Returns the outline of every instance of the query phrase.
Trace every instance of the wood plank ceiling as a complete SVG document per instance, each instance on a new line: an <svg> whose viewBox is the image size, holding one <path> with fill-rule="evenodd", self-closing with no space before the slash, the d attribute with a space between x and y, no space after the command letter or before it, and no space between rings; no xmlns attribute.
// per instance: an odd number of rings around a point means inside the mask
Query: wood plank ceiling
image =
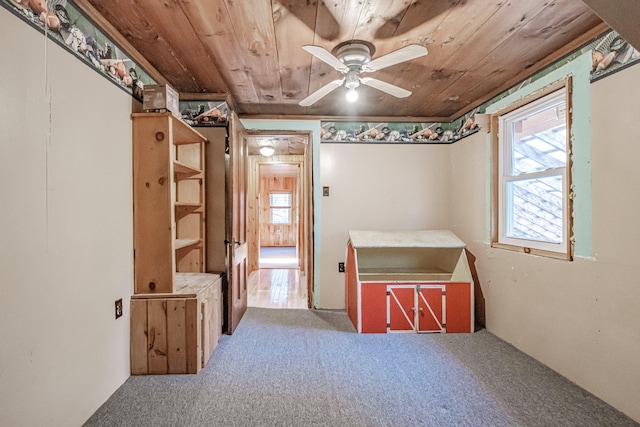
<svg viewBox="0 0 640 427"><path fill-rule="evenodd" d="M454 120L605 31L609 27L580 0L527 1L517 0L346 0L342 1L246 0L77 0L77 4L98 22L105 22L127 40L168 83L185 96L228 93L231 104L241 117L349 117L398 119L415 118L433 121ZM370 87L360 86L360 99L354 105L344 102L344 90L339 88L310 107L299 107L298 102L328 82L343 77L340 73L302 49L303 44L320 45L330 52L338 43L358 38L375 44L373 59L412 43L427 46L429 55L380 70L370 76L413 91L408 98L398 99Z"/></svg>

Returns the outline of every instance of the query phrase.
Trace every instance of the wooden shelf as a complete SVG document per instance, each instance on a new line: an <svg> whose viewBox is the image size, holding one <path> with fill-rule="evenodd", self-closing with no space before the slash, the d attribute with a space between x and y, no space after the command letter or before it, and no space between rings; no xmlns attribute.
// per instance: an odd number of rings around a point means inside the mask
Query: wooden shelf
<svg viewBox="0 0 640 427"><path fill-rule="evenodd" d="M390 282L403 281L450 281L452 272L437 268L428 269L422 268L391 268L361 268L358 275L361 281L373 282L374 281Z"/></svg>
<svg viewBox="0 0 640 427"><path fill-rule="evenodd" d="M197 143L205 142L206 138L183 121L170 112L162 113L154 113L132 113L130 118L142 119L148 119L156 121L162 120L170 123L173 140L174 145Z"/></svg>
<svg viewBox="0 0 640 427"><path fill-rule="evenodd" d="M201 203L181 202L177 202L174 204L176 208L191 210L196 209L202 207Z"/></svg>
<svg viewBox="0 0 640 427"><path fill-rule="evenodd" d="M374 274L370 273L364 274L360 273L358 277L361 282L403 282L407 281L412 282L418 281L423 282L442 282L451 280L451 273L386 273Z"/></svg>
<svg viewBox="0 0 640 427"><path fill-rule="evenodd" d="M176 250L188 248L193 246L197 246L202 244L202 239L197 238L199 239L176 239L175 242L175 248Z"/></svg>
<svg viewBox="0 0 640 427"><path fill-rule="evenodd" d="M372 274L377 275L385 274L386 275L404 274L413 275L418 274L441 275L450 275L453 273L451 271L447 271L443 269L437 268L413 268L391 267L386 268L361 268L358 272L362 275L368 275Z"/></svg>
<svg viewBox="0 0 640 427"><path fill-rule="evenodd" d="M204 143L207 139L189 125L188 125L181 120L171 114L171 116L174 122L173 131L173 141L174 145L188 144L197 143ZM176 126L176 122L180 124Z"/></svg>
<svg viewBox="0 0 640 427"><path fill-rule="evenodd" d="M191 211L196 210L202 207L202 205L203 204L199 203L181 202L177 202L173 205L175 206L177 210L184 210Z"/></svg>
<svg viewBox="0 0 640 427"><path fill-rule="evenodd" d="M175 203L175 211L176 221L192 213L202 212L203 205L199 203Z"/></svg>
<svg viewBox="0 0 640 427"><path fill-rule="evenodd" d="M194 176L202 173L202 171L191 167L178 161L174 161L174 173L177 179L184 179L190 177L194 177Z"/></svg>

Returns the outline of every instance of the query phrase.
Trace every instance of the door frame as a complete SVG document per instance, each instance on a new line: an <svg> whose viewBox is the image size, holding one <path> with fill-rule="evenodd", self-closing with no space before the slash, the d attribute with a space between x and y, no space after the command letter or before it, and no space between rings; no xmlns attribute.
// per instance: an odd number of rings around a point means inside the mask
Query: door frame
<svg viewBox="0 0 640 427"><path fill-rule="evenodd" d="M276 154L270 157L266 157L258 155L249 155L249 182L248 221L247 240L249 244L248 251L248 275L259 269L259 213L257 196L259 192L259 165L267 163L284 163L300 165L300 176L299 180L300 194L299 200L300 216L300 221L298 229L298 248L300 271L305 274L308 299L307 304L308 308L313 308L314 270L314 203L313 158L313 135L311 131L273 130L245 130L246 134L253 137L262 135L272 137L276 136L280 138L289 136L298 138L303 137L305 147L304 154L300 156L280 155Z"/></svg>

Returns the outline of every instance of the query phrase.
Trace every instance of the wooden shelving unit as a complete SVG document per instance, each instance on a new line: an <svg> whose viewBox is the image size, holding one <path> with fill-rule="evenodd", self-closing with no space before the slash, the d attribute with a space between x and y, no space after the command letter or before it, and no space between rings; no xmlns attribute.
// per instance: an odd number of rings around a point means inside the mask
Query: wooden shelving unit
<svg viewBox="0 0 640 427"><path fill-rule="evenodd" d="M134 264L135 271L134 292L131 302L131 374L197 373L207 362L217 343L222 331L222 280L220 274L206 273L205 198L205 171L204 146L207 139L171 113L132 113L133 126Z"/></svg>
<svg viewBox="0 0 640 427"><path fill-rule="evenodd" d="M205 271L205 234L204 144L207 139L170 113L143 113L133 114L134 198L135 280L135 293L172 293L175 288L176 273Z"/></svg>

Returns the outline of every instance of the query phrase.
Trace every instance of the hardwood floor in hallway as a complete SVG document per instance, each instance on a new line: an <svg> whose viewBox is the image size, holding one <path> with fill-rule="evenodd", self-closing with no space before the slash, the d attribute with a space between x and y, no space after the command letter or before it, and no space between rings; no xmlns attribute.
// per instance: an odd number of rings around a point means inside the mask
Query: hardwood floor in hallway
<svg viewBox="0 0 640 427"><path fill-rule="evenodd" d="M308 308L307 301L307 289L306 276L300 273L299 269L261 269L251 273L248 279L248 306L252 307L269 308L285 308L304 309Z"/></svg>

